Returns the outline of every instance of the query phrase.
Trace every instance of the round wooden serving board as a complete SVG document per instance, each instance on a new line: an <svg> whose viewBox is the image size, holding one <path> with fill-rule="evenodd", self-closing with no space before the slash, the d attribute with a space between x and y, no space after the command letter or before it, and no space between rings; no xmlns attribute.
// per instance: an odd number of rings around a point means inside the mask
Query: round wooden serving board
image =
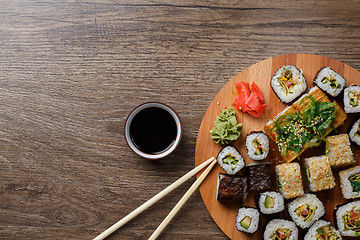
<svg viewBox="0 0 360 240"><path fill-rule="evenodd" d="M237 75L222 88L215 97L208 108L204 116L198 133L195 156L195 165L197 166L211 157L216 157L222 146L214 143L209 134L217 115L226 107L231 107L234 99L238 94L235 88L235 82L244 81L250 83L255 82L261 91L268 107L261 117L257 118L236 110L237 121L243 123L243 130L240 137L232 143L240 152L245 160L246 164L256 162L248 158L245 145L245 138L248 133L255 130L263 130L266 123L284 109L286 105L279 101L278 98L272 90L270 84L270 80L272 76L278 68L284 65L294 65L303 71L303 74L307 80L308 89L313 86L313 79L317 71L324 66L329 66L344 77L347 81L347 85L360 83L360 73L351 67L339 61L325 57L316 55L300 54L293 54L274 57L254 64ZM268 219L263 215L261 215L258 231L253 234L247 234L236 230L235 221L238 209L242 206L255 207L254 197L257 193L249 192L244 203L224 204L216 200L216 187L218 172L226 172L217 164L216 166L201 185L200 190L203 200L210 214L217 224L228 237L232 239L262 239L263 230ZM326 215L322 218L333 223L333 210L336 205L345 202L340 189L339 184L338 170L333 171L336 181L337 187L334 189L320 192L315 194L323 201L326 208ZM273 166L281 162L281 158L273 143L270 139L270 152L265 161L274 162ZM303 168L302 159L306 156L324 155L324 147L319 147L307 150L296 160ZM348 115L346 121L338 130L339 133L346 132L354 120L359 115ZM357 160L357 165L360 165L359 149L353 146L354 154ZM342 107L342 96L335 99ZM285 210L280 216L289 219ZM308 192L307 184L304 184L304 190ZM300 231L302 236L305 233Z"/></svg>

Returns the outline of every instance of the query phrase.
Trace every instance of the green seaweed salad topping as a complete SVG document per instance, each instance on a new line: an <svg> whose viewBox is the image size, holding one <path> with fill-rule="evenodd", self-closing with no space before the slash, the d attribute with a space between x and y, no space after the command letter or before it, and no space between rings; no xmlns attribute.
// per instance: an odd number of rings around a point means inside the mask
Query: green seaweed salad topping
<svg viewBox="0 0 360 240"><path fill-rule="evenodd" d="M235 140L240 136L242 129L242 123L237 123L237 121L235 115L235 111L231 108L227 108L223 110L222 110L220 114L217 117L214 123L214 126L212 130L210 130L210 136L215 142L216 143L223 145L225 145Z"/></svg>
<svg viewBox="0 0 360 240"><path fill-rule="evenodd" d="M301 112L297 110L292 114L280 116L278 119L274 120L274 127L270 130L274 130L277 134L277 146L282 156L286 156L288 151L293 151L297 154L301 149L313 146L318 146L329 128L335 129L332 124L335 120L336 110L334 102L323 102L315 100L311 94L301 99L300 106L305 109ZM303 102L307 99L310 99L310 104Z"/></svg>

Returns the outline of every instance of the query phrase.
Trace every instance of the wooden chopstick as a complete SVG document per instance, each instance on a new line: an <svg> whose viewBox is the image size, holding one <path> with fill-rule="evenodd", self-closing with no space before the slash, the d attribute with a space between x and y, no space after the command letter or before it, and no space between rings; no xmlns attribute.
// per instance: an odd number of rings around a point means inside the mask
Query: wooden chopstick
<svg viewBox="0 0 360 240"><path fill-rule="evenodd" d="M181 208L191 196L199 186L211 170L215 164L217 160L213 160L213 161L208 167L192 185L182 198L179 201L167 216L159 226L150 237L148 240L155 240L165 228L168 224L178 212Z"/></svg>
<svg viewBox="0 0 360 240"><path fill-rule="evenodd" d="M195 168L190 171L163 190L143 204L134 210L126 216L114 224L99 235L92 240L102 240L104 239L131 220L151 206L158 201L182 184L185 182L209 164L214 161L215 157L212 157Z"/></svg>

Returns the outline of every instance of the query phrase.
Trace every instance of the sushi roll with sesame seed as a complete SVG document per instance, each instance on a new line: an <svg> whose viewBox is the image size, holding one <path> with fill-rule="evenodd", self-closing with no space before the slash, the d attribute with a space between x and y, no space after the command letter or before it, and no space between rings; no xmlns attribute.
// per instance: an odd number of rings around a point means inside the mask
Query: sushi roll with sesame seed
<svg viewBox="0 0 360 240"><path fill-rule="evenodd" d="M335 135L326 137L326 147L325 152L330 162L331 167L336 168L352 165L356 163L356 159L353 157L353 153L351 147L351 145L348 134L338 134L340 135Z"/></svg>
<svg viewBox="0 0 360 240"><path fill-rule="evenodd" d="M269 140L267 136L261 131L252 131L251 133L247 135L246 140L246 145L248 157L253 160L264 160L267 156L269 152Z"/></svg>
<svg viewBox="0 0 360 240"><path fill-rule="evenodd" d="M307 86L306 80L302 73L296 66L292 65L286 65L288 66L283 66L278 69L273 76L271 80L271 86L276 95L278 96L281 102L285 103L289 103L297 98L306 90Z"/></svg>
<svg viewBox="0 0 360 240"><path fill-rule="evenodd" d="M335 179L333 175L328 157L324 156L317 156L315 157L305 158L304 163L305 161L305 177L310 189L312 192L316 192L320 191L334 188L336 186Z"/></svg>
<svg viewBox="0 0 360 240"><path fill-rule="evenodd" d="M279 190L283 195L285 199L289 199L304 195L304 191L303 189L301 173L299 164L294 162L295 163L286 163L278 165L275 167L276 177L278 185Z"/></svg>
<svg viewBox="0 0 360 240"><path fill-rule="evenodd" d="M346 79L329 67L322 67L317 73L314 79L314 84L327 93L331 96L334 97L338 96L341 92L346 84Z"/></svg>

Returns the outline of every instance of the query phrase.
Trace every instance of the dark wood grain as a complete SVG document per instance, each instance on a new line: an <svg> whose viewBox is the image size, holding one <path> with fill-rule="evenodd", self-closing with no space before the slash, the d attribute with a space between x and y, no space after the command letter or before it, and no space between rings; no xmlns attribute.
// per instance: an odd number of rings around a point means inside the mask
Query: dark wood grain
<svg viewBox="0 0 360 240"><path fill-rule="evenodd" d="M83 1L3 1L0 6L0 239L91 239L125 215L194 167L195 143L201 120L212 99L227 81L249 66L267 58L290 53L309 53L334 58L360 70L360 5L358 1L231 1L224 3L213 1L110 1L103 0ZM171 156L159 161L144 160L132 153L125 143L123 131L124 121L131 110L139 104L151 100L162 101L173 107L181 117L184 129L181 145ZM198 192L189 201L158 239L228 239L211 219ZM191 184L190 181L113 234L109 239L147 239Z"/></svg>

